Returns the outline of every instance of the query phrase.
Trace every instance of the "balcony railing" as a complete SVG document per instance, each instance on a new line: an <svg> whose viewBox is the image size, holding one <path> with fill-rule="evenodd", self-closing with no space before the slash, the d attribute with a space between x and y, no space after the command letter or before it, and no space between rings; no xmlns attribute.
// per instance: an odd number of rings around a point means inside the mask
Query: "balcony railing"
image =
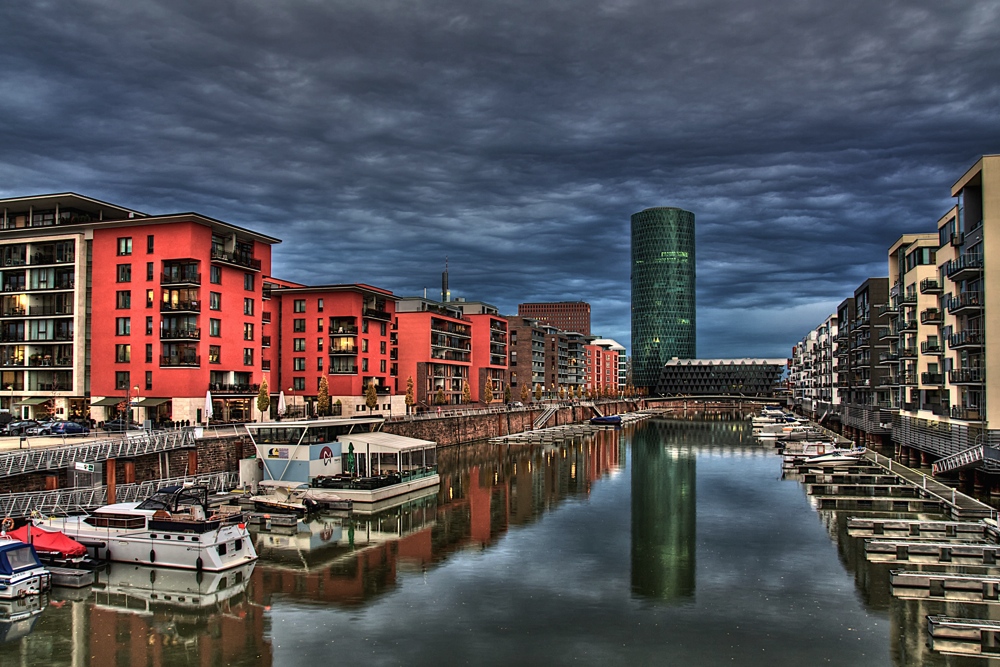
<svg viewBox="0 0 1000 667"><path fill-rule="evenodd" d="M923 310L920 314L920 320L921 324L940 324L942 320L942 313L936 308L930 308Z"/></svg>
<svg viewBox="0 0 1000 667"><path fill-rule="evenodd" d="M898 351L899 358L917 358L917 353L915 348L910 346L901 346Z"/></svg>
<svg viewBox="0 0 1000 667"><path fill-rule="evenodd" d="M899 330L900 332L907 331L912 331L916 330L917 326L917 322L914 318L910 320L902 321L900 323Z"/></svg>
<svg viewBox="0 0 1000 667"><path fill-rule="evenodd" d="M161 285L172 285L183 284L200 285L202 278L200 273L173 275L161 273Z"/></svg>
<svg viewBox="0 0 1000 667"><path fill-rule="evenodd" d="M262 311L262 322L265 323L270 323L271 321L271 312L269 311Z"/></svg>
<svg viewBox="0 0 1000 667"><path fill-rule="evenodd" d="M980 273L983 267L983 256L979 254L964 254L955 260L951 260L945 263L944 268L945 275L951 279L956 281L961 280L963 276L971 272Z"/></svg>
<svg viewBox="0 0 1000 667"><path fill-rule="evenodd" d="M942 385L944 382L944 378L942 373L923 372L921 375L921 384L926 385Z"/></svg>
<svg viewBox="0 0 1000 667"><path fill-rule="evenodd" d="M358 352L358 346L345 346L331 347L328 352L330 356L356 355Z"/></svg>
<svg viewBox="0 0 1000 667"><path fill-rule="evenodd" d="M271 346L271 336L262 336L261 339L262 347L266 348Z"/></svg>
<svg viewBox="0 0 1000 667"><path fill-rule="evenodd" d="M947 306L948 312L953 314L966 309L982 309L982 292L965 292L947 299Z"/></svg>
<svg viewBox="0 0 1000 667"><path fill-rule="evenodd" d="M942 353L942 349L941 344L935 341L934 342L928 341L924 341L920 343L920 350L922 354L931 355L937 355Z"/></svg>
<svg viewBox="0 0 1000 667"><path fill-rule="evenodd" d="M899 385L917 385L917 380L916 373L901 373L898 377Z"/></svg>
<svg viewBox="0 0 1000 667"><path fill-rule="evenodd" d="M180 340L187 339L197 340L200 339L200 328L182 328L180 329L161 329L160 334L160 339L163 340L176 339Z"/></svg>
<svg viewBox="0 0 1000 667"><path fill-rule="evenodd" d="M160 302L160 312L200 312L201 308L200 302L196 301L180 301L176 302Z"/></svg>
<svg viewBox="0 0 1000 667"><path fill-rule="evenodd" d="M984 338L981 331L977 330L968 330L954 333L949 336L948 342L950 349L956 349L972 347L982 347L984 343Z"/></svg>
<svg viewBox="0 0 1000 667"><path fill-rule="evenodd" d="M920 281L919 288L921 294L940 294L943 290L942 286L936 278L927 278Z"/></svg>
<svg viewBox="0 0 1000 667"><path fill-rule="evenodd" d="M384 311L370 308L365 308L362 315L366 318L388 321L391 321L392 317L389 313Z"/></svg>
<svg viewBox="0 0 1000 667"><path fill-rule="evenodd" d="M200 365L200 355L193 355L189 356L160 356L160 367L196 367Z"/></svg>
<svg viewBox="0 0 1000 667"><path fill-rule="evenodd" d="M908 292L899 299L899 305L909 305L916 304L917 300L917 295L913 292Z"/></svg>
<svg viewBox="0 0 1000 667"><path fill-rule="evenodd" d="M209 383L209 390L216 393L243 394L257 394L260 388L260 384L243 384L221 383Z"/></svg>
<svg viewBox="0 0 1000 667"><path fill-rule="evenodd" d="M951 410L951 417L955 419L970 421L982 421L982 415L977 407L952 406Z"/></svg>
<svg viewBox="0 0 1000 667"><path fill-rule="evenodd" d="M73 315L73 308L71 304L70 305L60 306L32 306L28 308L28 316L69 316Z"/></svg>
<svg viewBox="0 0 1000 667"><path fill-rule="evenodd" d="M261 271L261 261L245 254L229 252L213 247L211 251L211 260L254 270Z"/></svg>
<svg viewBox="0 0 1000 667"><path fill-rule="evenodd" d="M984 381L984 372L982 368L976 367L960 368L949 371L949 381L953 384L982 384Z"/></svg>

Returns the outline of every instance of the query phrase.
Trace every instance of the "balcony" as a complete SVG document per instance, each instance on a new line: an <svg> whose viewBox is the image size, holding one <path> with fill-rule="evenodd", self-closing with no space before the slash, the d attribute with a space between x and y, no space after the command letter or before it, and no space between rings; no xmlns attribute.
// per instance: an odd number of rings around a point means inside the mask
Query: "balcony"
<svg viewBox="0 0 1000 667"><path fill-rule="evenodd" d="M271 336L262 336L261 339L262 347L267 348L271 347Z"/></svg>
<svg viewBox="0 0 1000 667"><path fill-rule="evenodd" d="M335 347L330 347L328 352L330 356L334 356L357 355L358 351L358 347L354 345L342 345Z"/></svg>
<svg viewBox="0 0 1000 667"><path fill-rule="evenodd" d="M0 333L0 342L25 342L25 336L23 332L18 333L10 332L5 333Z"/></svg>
<svg viewBox="0 0 1000 667"><path fill-rule="evenodd" d="M391 321L392 317L388 312L371 308L365 308L363 311L363 317L373 319L387 321Z"/></svg>
<svg viewBox="0 0 1000 667"><path fill-rule="evenodd" d="M948 341L949 348L954 350L958 349L981 348L984 344L984 338L982 332L978 330L969 330L950 334Z"/></svg>
<svg viewBox="0 0 1000 667"><path fill-rule="evenodd" d="M946 262L944 266L945 275L952 280L956 282L976 276L982 273L983 265L983 259L982 255L976 254L964 254L957 259Z"/></svg>
<svg viewBox="0 0 1000 667"><path fill-rule="evenodd" d="M960 368L949 371L949 382L952 384L984 384L984 369L977 367L971 367L969 368Z"/></svg>
<svg viewBox="0 0 1000 667"><path fill-rule="evenodd" d="M898 363L899 359L899 354L890 352L888 353L883 353L879 355L879 365L892 365Z"/></svg>
<svg viewBox="0 0 1000 667"><path fill-rule="evenodd" d="M0 312L0 316L5 317L26 317L26 309L22 308L5 308Z"/></svg>
<svg viewBox="0 0 1000 667"><path fill-rule="evenodd" d="M335 364L332 359L328 373L332 375L356 375L358 372L358 368L357 364Z"/></svg>
<svg viewBox="0 0 1000 667"><path fill-rule="evenodd" d="M944 385L944 377L942 373L922 372L920 383L923 385Z"/></svg>
<svg viewBox="0 0 1000 667"><path fill-rule="evenodd" d="M71 304L70 305L60 306L45 305L39 306L32 306L28 308L28 316L42 316L46 317L63 316L73 316L73 308Z"/></svg>
<svg viewBox="0 0 1000 667"><path fill-rule="evenodd" d="M971 421L980 421L984 418L977 407L952 406L951 411L951 418L960 420Z"/></svg>
<svg viewBox="0 0 1000 667"><path fill-rule="evenodd" d="M200 340L200 328L168 328L160 330L160 340Z"/></svg>
<svg viewBox="0 0 1000 667"><path fill-rule="evenodd" d="M200 366L200 355L186 355L182 356L160 356L160 368L166 367L168 368L177 367L196 367Z"/></svg>
<svg viewBox="0 0 1000 667"><path fill-rule="evenodd" d="M901 346L898 351L898 355L900 359L912 359L917 357L917 353L915 348L911 346Z"/></svg>
<svg viewBox="0 0 1000 667"><path fill-rule="evenodd" d="M983 296L981 292L965 292L955 296L949 297L945 303L949 313L953 314L957 314L964 311L981 310L982 306Z"/></svg>
<svg viewBox="0 0 1000 667"><path fill-rule="evenodd" d="M172 274L162 273L160 281L161 285L190 285L197 286L201 284L201 273L190 273Z"/></svg>
<svg viewBox="0 0 1000 667"><path fill-rule="evenodd" d="M920 343L920 348L921 354L928 355L939 355L943 353L942 345L936 341L924 341Z"/></svg>
<svg viewBox="0 0 1000 667"><path fill-rule="evenodd" d="M877 331L878 340L880 341L891 338L894 338L898 336L898 333L891 327L879 327Z"/></svg>
<svg viewBox="0 0 1000 667"><path fill-rule="evenodd" d="M921 280L919 286L919 290L921 294L941 294L943 290L942 286L936 278L928 278Z"/></svg>
<svg viewBox="0 0 1000 667"><path fill-rule="evenodd" d="M964 242L964 232L953 232L950 237L950 245L954 247L961 246Z"/></svg>
<svg viewBox="0 0 1000 667"><path fill-rule="evenodd" d="M909 331L915 331L917 327L917 323L916 319L911 319L900 322L900 325L898 329L900 332Z"/></svg>
<svg viewBox="0 0 1000 667"><path fill-rule="evenodd" d="M940 324L942 321L942 313L936 308L927 308L920 313L920 324Z"/></svg>
<svg viewBox="0 0 1000 667"><path fill-rule="evenodd" d="M262 323L270 323L271 321L271 312L269 311L262 311Z"/></svg>
<svg viewBox="0 0 1000 667"><path fill-rule="evenodd" d="M916 373L901 373L898 377L898 384L903 385L917 385L917 378Z"/></svg>
<svg viewBox="0 0 1000 667"><path fill-rule="evenodd" d="M899 305L915 305L917 302L917 294L914 292L908 292L899 299Z"/></svg>
<svg viewBox="0 0 1000 667"><path fill-rule="evenodd" d="M257 271L261 271L261 261L243 253L238 253L228 252L219 248L213 247L211 251L211 259L213 262L226 264L246 269Z"/></svg>
<svg viewBox="0 0 1000 667"><path fill-rule="evenodd" d="M243 384L221 383L210 383L208 389L214 393L221 394L242 394L246 395L259 393L260 384Z"/></svg>
<svg viewBox="0 0 1000 667"><path fill-rule="evenodd" d="M179 301L175 302L160 302L160 312L200 312L200 302L196 301Z"/></svg>

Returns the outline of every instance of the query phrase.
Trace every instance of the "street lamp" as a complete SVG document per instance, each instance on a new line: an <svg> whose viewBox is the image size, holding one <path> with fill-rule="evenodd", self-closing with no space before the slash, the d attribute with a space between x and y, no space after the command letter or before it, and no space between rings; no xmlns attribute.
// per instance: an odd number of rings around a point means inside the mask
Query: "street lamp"
<svg viewBox="0 0 1000 667"><path fill-rule="evenodd" d="M292 407L291 405L292 409L290 412L290 416L294 415L295 405L293 389L292 387L289 387L288 390L291 401Z"/></svg>
<svg viewBox="0 0 1000 667"><path fill-rule="evenodd" d="M138 415L138 410L139 392L140 390L138 385L135 385L133 388L135 392L136 412L136 422ZM129 412L129 421L133 421L132 418L131 404L130 403Z"/></svg>

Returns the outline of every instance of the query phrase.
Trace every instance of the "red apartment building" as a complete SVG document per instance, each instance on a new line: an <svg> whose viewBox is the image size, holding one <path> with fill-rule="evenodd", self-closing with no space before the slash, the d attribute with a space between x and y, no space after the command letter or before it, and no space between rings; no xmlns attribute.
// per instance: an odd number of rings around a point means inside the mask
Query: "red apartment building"
<svg viewBox="0 0 1000 667"><path fill-rule="evenodd" d="M574 332L589 336L590 331L591 308L589 303L581 301L575 302L546 302L524 303L518 305L518 316L531 318L552 326L567 332Z"/></svg>
<svg viewBox="0 0 1000 667"><path fill-rule="evenodd" d="M588 391L595 391L602 395L609 392L613 394L617 393L618 389L619 361L619 352L612 348L613 343L594 341L586 346L587 384Z"/></svg>
<svg viewBox="0 0 1000 667"><path fill-rule="evenodd" d="M400 382L404 390L408 378L413 377L416 406L428 408L438 404L436 398L440 390L445 405L461 405L463 384L469 381L470 391L475 392L472 370L472 323L455 304L438 302L421 298L403 298L396 304L399 341L398 366Z"/></svg>
<svg viewBox="0 0 1000 667"><path fill-rule="evenodd" d="M461 309L464 315L472 324L471 356L473 376L470 380L470 387L473 401L478 402L485 400L483 395L487 381L491 386L494 402L502 402L504 389L509 382L508 367L508 348L509 340L507 319L500 315L497 307L481 302L470 302L459 300L450 304Z"/></svg>
<svg viewBox="0 0 1000 667"><path fill-rule="evenodd" d="M326 377L333 411L348 416L367 413L364 394L369 383L374 383L379 397L378 410L386 414L405 413L405 397L400 393L397 381L397 333L394 326L397 298L390 291L362 284L307 286L268 278L272 284L264 326L264 368L272 397L282 390L286 396L286 410L293 416L315 413L315 404L321 377Z"/></svg>

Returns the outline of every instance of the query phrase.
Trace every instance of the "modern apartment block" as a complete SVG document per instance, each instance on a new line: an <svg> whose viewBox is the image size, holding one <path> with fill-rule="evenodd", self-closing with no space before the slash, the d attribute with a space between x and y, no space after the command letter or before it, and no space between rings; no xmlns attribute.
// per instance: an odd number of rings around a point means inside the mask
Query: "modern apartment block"
<svg viewBox="0 0 1000 667"><path fill-rule="evenodd" d="M510 383L515 401L521 398L521 387L527 385L530 392L535 392L536 388L543 389L546 383L545 373L546 355L546 329L535 319L513 315L506 317L509 328L509 361Z"/></svg>
<svg viewBox="0 0 1000 667"><path fill-rule="evenodd" d="M794 347L789 374L789 381L792 387L794 402L799 410L817 420L823 422L834 415L839 420L840 397L839 378L840 360L837 354L837 340L839 333L838 315L832 313L816 328L811 331Z"/></svg>
<svg viewBox="0 0 1000 667"><path fill-rule="evenodd" d="M414 383L416 404L422 408L437 405L457 405L463 403L463 387L466 381L473 392L472 357L472 323L454 302L444 303L417 297L400 298L396 306L399 340L407 342L399 347L399 376L404 383L412 376Z"/></svg>
<svg viewBox="0 0 1000 667"><path fill-rule="evenodd" d="M587 362L587 389L602 394L608 393L617 394L624 385L619 385L620 358L625 355L625 348L615 341L610 339L596 339L586 346Z"/></svg>
<svg viewBox="0 0 1000 667"><path fill-rule="evenodd" d="M488 384L492 393L492 402L503 402L503 391L509 382L508 355L509 336L507 319L499 314L499 310L494 306L479 301L472 302L459 299L449 304L459 308L467 319L472 323L472 364L474 376L470 382L470 387L474 401L484 401L485 388Z"/></svg>
<svg viewBox="0 0 1000 667"><path fill-rule="evenodd" d="M248 418L261 376L259 343L244 337L249 327L260 329L263 276L270 272L271 246L280 240L194 213L153 216L71 193L0 200L3 298L0 342L7 407L19 408L23 416L44 411L63 417L91 415L98 420L109 418L125 405L138 406L140 419L201 421L207 392L215 386L219 412L232 420Z"/></svg>
<svg viewBox="0 0 1000 667"><path fill-rule="evenodd" d="M591 327L591 307L589 303L581 301L574 302L544 302L522 303L518 305L518 316L527 317L558 328L564 331L575 332L589 336Z"/></svg>

